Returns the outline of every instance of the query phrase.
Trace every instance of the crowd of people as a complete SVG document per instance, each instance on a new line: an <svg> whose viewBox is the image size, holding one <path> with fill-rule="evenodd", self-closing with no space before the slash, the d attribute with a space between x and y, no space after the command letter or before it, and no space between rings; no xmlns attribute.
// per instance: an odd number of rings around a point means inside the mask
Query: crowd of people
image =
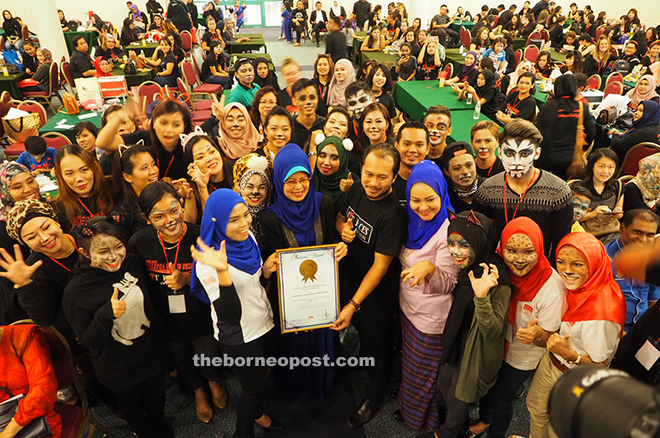
<svg viewBox="0 0 660 438"><path fill-rule="evenodd" d="M0 163L0 388L27 395L0 438L12 438L33 419L46 414L54 438L61 435L61 420L52 406L64 400L37 329L9 324L28 318L38 325L55 327L67 339L91 392L121 415L138 438L176 436L164 418L166 374L176 378L194 394L194 413L201 422L211 423L215 409L225 409L228 398L218 367L193 365L193 355L244 357L326 357L333 361L343 355L339 334L351 325L358 331L361 355L375 360L364 372L365 391L347 426L358 429L373 419L396 380L396 418L421 437L506 436L524 383L532 379L526 399L532 438L554 436L549 422L548 395L562 373L585 364L618 367L649 383L658 380L657 368L642 367L635 355L647 336L660 337L650 312L657 311L660 294L655 266L612 263L632 251L652 251L659 225L660 153L645 157L630 182L615 178L627 151L641 141L659 142L660 116L656 83L659 42L654 27L642 24L635 10L615 21L572 4L565 15L555 2L488 8L472 16L460 7L453 17L443 4L427 30L418 18L409 21L404 4L388 4L387 26L381 26L381 7L357 0L350 14L336 0L327 15L318 1L308 22L305 2L283 3L283 36L312 32L318 45L320 32L327 31L326 50L314 63L313 78L305 78L297 60L287 56L282 66L283 88L266 60L236 59L231 78L225 49L244 20L245 6L236 1L235 23L210 1L204 8L203 25L183 1L170 0L167 9L149 0L144 13L132 2L120 33L96 14L89 23L100 39L91 58L85 38L75 37L71 66L74 77L103 76L124 58L126 44L141 38L159 38L159 48L152 58L138 58L159 70L157 83L174 86L185 53L178 32L189 29L205 54L201 79L231 89L228 99L213 99L210 118L196 126L186 105L166 98L146 113L133 99L104 108L101 128L86 120L74 126L75 143L53 150L42 137L29 136L19 160ZM277 278L277 250L333 244L339 269L340 312L330 327L282 335ZM332 366L270 369L264 366L230 368L242 388L236 406L235 437L254 437L254 423L271 432L286 427L266 412L266 388L272 385L285 401L323 398L334 389L336 373ZM468 141L452 141L452 112L438 101L416 122L401 113L391 92L397 81L439 79L446 49L459 44L450 23L470 18L476 23L463 68L443 80L456 91L457 99L473 99L489 119L474 123ZM627 41L622 58L643 74L629 95L633 126L624 132L606 132L593 120L583 94L588 74L609 75L617 58L609 49L622 38ZM9 11L4 11L5 44L24 51L25 68L43 89L43 71L53 59L49 51L21 36ZM535 64L510 58L512 38L547 28L554 48L568 51L564 66L553 65L550 52L541 51ZM371 61L356 67L347 50L346 30L369 29L362 52L395 46L402 56L393 67ZM532 93L536 80L554 79L554 94L538 111ZM54 200L43 197L36 175L52 173L60 192ZM469 421L468 406L478 402L480 416ZM400 353L401 373L392 377L392 363ZM76 27L59 12L63 31ZM586 157L577 144L595 144Z"/></svg>

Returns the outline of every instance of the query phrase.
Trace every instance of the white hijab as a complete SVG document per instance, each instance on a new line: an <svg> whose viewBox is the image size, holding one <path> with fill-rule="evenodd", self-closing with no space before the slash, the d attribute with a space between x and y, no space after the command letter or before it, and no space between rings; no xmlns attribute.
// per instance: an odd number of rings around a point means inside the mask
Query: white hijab
<svg viewBox="0 0 660 438"><path fill-rule="evenodd" d="M341 15L341 6L339 3L339 1L335 0L332 7L331 8L335 16L340 17Z"/></svg>

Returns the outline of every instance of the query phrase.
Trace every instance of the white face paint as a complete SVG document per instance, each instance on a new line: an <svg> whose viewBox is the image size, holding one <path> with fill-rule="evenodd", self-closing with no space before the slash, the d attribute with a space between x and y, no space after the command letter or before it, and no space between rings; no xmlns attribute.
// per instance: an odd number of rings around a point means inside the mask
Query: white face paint
<svg viewBox="0 0 660 438"><path fill-rule="evenodd" d="M533 167L533 162L539 157L541 149L536 147L533 143L525 139L506 139L501 146L501 158L503 166L510 177L515 178L523 178Z"/></svg>

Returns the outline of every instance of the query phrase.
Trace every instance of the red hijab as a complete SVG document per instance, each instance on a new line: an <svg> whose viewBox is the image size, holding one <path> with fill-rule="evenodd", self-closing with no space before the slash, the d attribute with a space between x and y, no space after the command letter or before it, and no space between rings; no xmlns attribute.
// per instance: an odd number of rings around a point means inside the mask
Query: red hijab
<svg viewBox="0 0 660 438"><path fill-rule="evenodd" d="M533 220L527 217L519 217L510 221L504 228L501 236L500 247L498 252L501 256L510 237L516 234L523 234L530 238L539 257L537 263L528 274L523 277L518 276L511 272L511 279L515 288L510 304L508 316L508 320L509 324L514 325L519 301L529 302L533 300L542 286L546 283L553 273L553 270L544 252L543 236L540 228Z"/></svg>
<svg viewBox="0 0 660 438"><path fill-rule="evenodd" d="M567 322L605 320L620 324L622 331L626 320L626 304L621 289L614 279L611 267L611 261L602 243L589 233L575 232L567 235L558 243L557 254L565 246L569 245L575 247L586 258L589 274L589 278L581 287L573 291L568 290L567 297L568 309L562 320Z"/></svg>

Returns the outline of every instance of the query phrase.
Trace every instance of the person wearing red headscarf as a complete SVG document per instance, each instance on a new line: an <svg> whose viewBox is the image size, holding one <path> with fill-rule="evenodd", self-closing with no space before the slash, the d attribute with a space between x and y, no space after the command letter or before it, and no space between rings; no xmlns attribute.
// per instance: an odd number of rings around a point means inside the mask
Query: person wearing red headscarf
<svg viewBox="0 0 660 438"><path fill-rule="evenodd" d="M506 335L507 347L504 362L499 372L497 382L479 402L479 421L470 426L470 431L479 436L488 427L487 438L504 438L513 415L513 403L517 393L527 379L532 377L537 366L545 351L547 341L551 334L558 331L565 306L565 289L561 278L551 266L544 252L543 235L538 225L529 217L518 217L509 222L503 230L498 252L507 265L515 291L512 296L508 314L508 323Z"/></svg>
<svg viewBox="0 0 660 438"><path fill-rule="evenodd" d="M527 404L530 414L530 438L556 436L550 428L548 412L548 398L553 385L565 371L581 364L594 364L608 366L615 352L626 320L626 303L620 288L614 279L610 266L611 262L602 243L589 233L576 232L567 235L558 244L556 256L558 272L562 279L567 290L567 310L562 319L559 332L551 335L547 342L547 352L541 360L533 379L527 399Z"/></svg>

